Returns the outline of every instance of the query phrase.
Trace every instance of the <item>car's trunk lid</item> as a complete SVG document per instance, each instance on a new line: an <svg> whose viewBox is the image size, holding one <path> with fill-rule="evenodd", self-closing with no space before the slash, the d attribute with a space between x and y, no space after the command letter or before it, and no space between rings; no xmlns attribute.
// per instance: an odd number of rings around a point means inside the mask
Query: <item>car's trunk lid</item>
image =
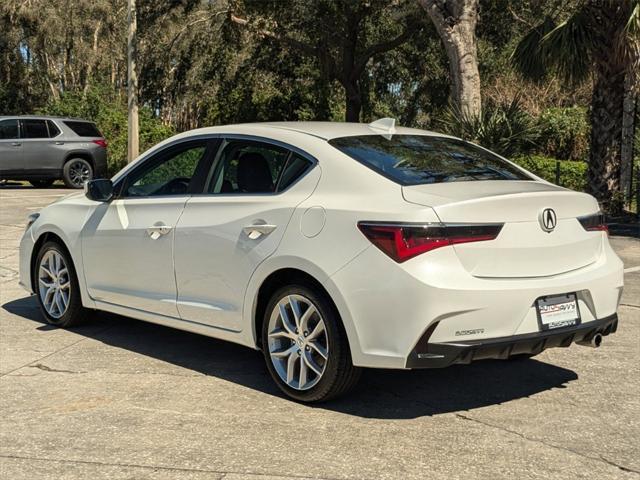
<svg viewBox="0 0 640 480"><path fill-rule="evenodd" d="M454 182L403 187L404 198L409 202L432 207L443 223L504 223L502 230L495 240L454 245L455 251L465 269L476 277L506 278L551 276L578 269L596 261L602 249L602 234L598 232L587 232L576 218L598 212L597 202L590 196L538 181L506 181L486 181ZM557 218L557 224L551 233L544 231L540 219L542 211L549 208L553 209Z"/></svg>

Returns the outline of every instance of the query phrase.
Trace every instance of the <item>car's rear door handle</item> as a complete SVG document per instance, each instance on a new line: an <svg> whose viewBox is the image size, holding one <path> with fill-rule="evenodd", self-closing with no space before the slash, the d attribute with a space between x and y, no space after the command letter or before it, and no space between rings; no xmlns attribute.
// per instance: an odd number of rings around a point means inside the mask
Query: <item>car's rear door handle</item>
<svg viewBox="0 0 640 480"><path fill-rule="evenodd" d="M158 239L160 236L168 234L172 229L172 227L167 225L161 224L157 224L147 228L146 230L149 236L154 240Z"/></svg>
<svg viewBox="0 0 640 480"><path fill-rule="evenodd" d="M22 145L20 142L12 142L11 145L12 146L18 147Z"/></svg>
<svg viewBox="0 0 640 480"><path fill-rule="evenodd" d="M274 231L277 227L276 225L264 224L255 224L253 225L245 226L243 229L244 233L247 234L250 239L256 239L264 235L267 235Z"/></svg>
<svg viewBox="0 0 640 480"><path fill-rule="evenodd" d="M63 145L66 143L62 141L57 141L56 140L55 145Z"/></svg>

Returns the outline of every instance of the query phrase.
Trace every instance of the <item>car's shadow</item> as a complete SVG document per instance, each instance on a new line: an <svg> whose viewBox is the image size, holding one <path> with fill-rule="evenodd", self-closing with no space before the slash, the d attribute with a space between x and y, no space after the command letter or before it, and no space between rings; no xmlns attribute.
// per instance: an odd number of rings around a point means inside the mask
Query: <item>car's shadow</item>
<svg viewBox="0 0 640 480"><path fill-rule="evenodd" d="M577 379L577 374L571 370L531 359L518 361L484 361L464 366L457 366L436 370L399 371L395 370L365 370L358 388L347 397L310 407L330 410L367 418L406 419L468 410L504 403L555 388L564 388L567 383ZM85 325L74 328L74 332L115 347L151 357L188 369L236 383L272 395L283 396L268 375L260 352L229 343L190 333L109 314L96 314L94 319ZM38 330L47 330L55 328L45 324L33 296L5 303L2 308L15 315L34 321Z"/></svg>

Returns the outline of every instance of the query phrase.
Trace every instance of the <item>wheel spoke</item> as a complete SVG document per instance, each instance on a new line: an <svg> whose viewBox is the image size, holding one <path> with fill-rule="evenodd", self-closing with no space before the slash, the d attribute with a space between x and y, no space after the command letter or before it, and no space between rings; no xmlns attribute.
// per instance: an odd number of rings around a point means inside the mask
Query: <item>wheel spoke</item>
<svg viewBox="0 0 640 480"><path fill-rule="evenodd" d="M60 289L63 290L67 290L69 288L70 284L69 280L64 283L61 283L59 286Z"/></svg>
<svg viewBox="0 0 640 480"><path fill-rule="evenodd" d="M65 309L64 306L61 293L58 289L54 294L55 302L56 306L58 310L58 313L61 314L63 313Z"/></svg>
<svg viewBox="0 0 640 480"><path fill-rule="evenodd" d="M293 355L297 349L296 345L292 345L292 346L283 350L270 352L271 357L281 358L289 357L292 353Z"/></svg>
<svg viewBox="0 0 640 480"><path fill-rule="evenodd" d="M295 323L298 330L299 331L301 331L301 323L300 319L301 317L300 306L298 302L291 296L289 296L289 303L294 316Z"/></svg>
<svg viewBox="0 0 640 480"><path fill-rule="evenodd" d="M295 336L285 329L278 329L268 334L269 339L270 338L282 338L295 339Z"/></svg>
<svg viewBox="0 0 640 480"><path fill-rule="evenodd" d="M54 286L52 282L47 282L41 278L39 280L40 286L41 284L44 288L48 289Z"/></svg>
<svg viewBox="0 0 640 480"><path fill-rule="evenodd" d="M298 354L294 352L290 354L287 362L286 383L290 385L293 381L295 372L295 363L299 360L299 356L297 355Z"/></svg>
<svg viewBox="0 0 640 480"><path fill-rule="evenodd" d="M306 361L300 361L299 384L298 382L299 388L303 388L307 383L307 365Z"/></svg>
<svg viewBox="0 0 640 480"><path fill-rule="evenodd" d="M325 331L324 324L324 323L321 319L315 327L313 331L309 334L308 339L309 341L314 340Z"/></svg>
<svg viewBox="0 0 640 480"><path fill-rule="evenodd" d="M328 356L326 349L321 345L316 342L312 341L308 342L308 344L311 348L312 348L325 360L327 360Z"/></svg>
<svg viewBox="0 0 640 480"><path fill-rule="evenodd" d="M309 305L307 309L301 317L300 320L300 328L302 332L306 332L308 328L308 324L309 320L314 313L316 313L316 309L313 305Z"/></svg>
<svg viewBox="0 0 640 480"><path fill-rule="evenodd" d="M296 327L292 324L285 306L281 302L278 306L280 315L282 322L283 327L293 336L295 336L295 331Z"/></svg>
<svg viewBox="0 0 640 480"><path fill-rule="evenodd" d="M50 270L43 265L41 265L40 268L40 270L44 272L49 278L53 279L54 277Z"/></svg>
<svg viewBox="0 0 640 480"><path fill-rule="evenodd" d="M322 367L319 366L313 359L309 352L304 352L303 356L304 360L303 364L304 363L310 368L319 376L322 374Z"/></svg>

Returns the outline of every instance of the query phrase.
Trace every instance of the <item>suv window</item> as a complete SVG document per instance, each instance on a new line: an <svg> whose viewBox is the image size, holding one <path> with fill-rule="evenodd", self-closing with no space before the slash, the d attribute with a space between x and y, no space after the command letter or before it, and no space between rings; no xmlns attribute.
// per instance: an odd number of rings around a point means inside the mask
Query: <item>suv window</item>
<svg viewBox="0 0 640 480"><path fill-rule="evenodd" d="M58 136L61 132L60 130L54 122L50 120L46 120L49 133L49 138L52 138Z"/></svg>
<svg viewBox="0 0 640 480"><path fill-rule="evenodd" d="M283 148L270 144L252 141L230 141L224 148L220 155L207 193L219 194L238 193L254 194L259 193L272 193L278 190L279 180L291 153Z"/></svg>
<svg viewBox="0 0 640 480"><path fill-rule="evenodd" d="M22 122L22 137L25 138L30 139L49 138L49 132L47 127L47 123L45 120L27 119L23 119Z"/></svg>
<svg viewBox="0 0 640 480"><path fill-rule="evenodd" d="M337 149L381 174L402 185L414 185L446 182L484 180L533 180L526 173L488 151L463 141L449 138L418 135L393 135L389 140L381 135L366 135L362 136L342 137L333 139L328 142Z"/></svg>
<svg viewBox="0 0 640 480"><path fill-rule="evenodd" d="M103 137L103 136L94 123L90 122L76 121L64 121L64 124L72 130L77 135L81 137Z"/></svg>
<svg viewBox="0 0 640 480"><path fill-rule="evenodd" d="M18 134L19 130L18 125L18 120L14 119L9 119L5 120L0 120L0 139L17 139L19 135Z"/></svg>
<svg viewBox="0 0 640 480"><path fill-rule="evenodd" d="M198 164L205 156L207 142L190 142L186 145L171 148L166 152L161 152L155 157L146 162L148 167L135 171L126 183L124 197L143 197L165 195L182 195L187 194Z"/></svg>

